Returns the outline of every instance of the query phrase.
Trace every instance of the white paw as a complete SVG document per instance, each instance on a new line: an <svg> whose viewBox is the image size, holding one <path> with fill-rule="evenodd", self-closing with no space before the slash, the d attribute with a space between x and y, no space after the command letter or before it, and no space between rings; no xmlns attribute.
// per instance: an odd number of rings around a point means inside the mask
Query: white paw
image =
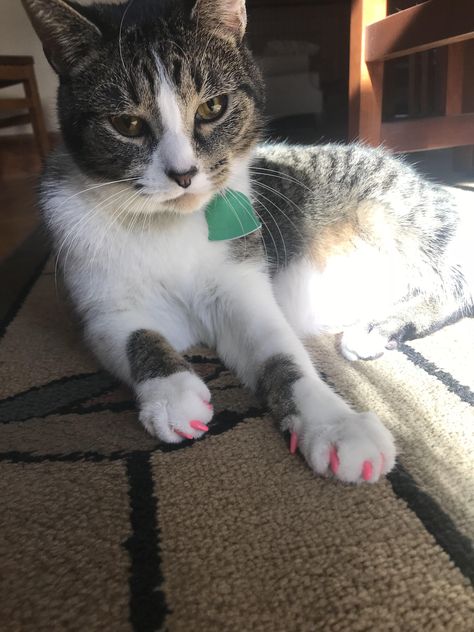
<svg viewBox="0 0 474 632"><path fill-rule="evenodd" d="M396 452L394 442L390 433L373 413L353 413L322 430L308 431L303 434L300 448L309 464L316 473L324 475L330 473L342 481L352 483L369 482L373 483L392 469L395 463Z"/></svg>
<svg viewBox="0 0 474 632"><path fill-rule="evenodd" d="M300 379L301 384L296 387L297 399L301 413L289 420L288 427L295 435L292 442L294 448L297 439L298 446L311 468L320 475L331 474L342 481L349 483L369 482L374 483L391 470L395 464L396 450L392 436L375 414L369 412L363 413L352 412L340 399L320 399L315 393L311 396L308 388L309 384Z"/></svg>
<svg viewBox="0 0 474 632"><path fill-rule="evenodd" d="M206 427L213 415L213 410L210 404L211 395L209 390L202 380L191 372L183 371L164 378L154 378L142 383L137 386L136 391L140 409L139 417L141 422L152 435L167 443L177 443L187 438L196 440L206 432Z"/></svg>
<svg viewBox="0 0 474 632"><path fill-rule="evenodd" d="M388 339L375 329L369 332L364 328L354 327L345 331L341 339L341 351L344 357L350 361L375 359L383 355L387 347Z"/></svg>

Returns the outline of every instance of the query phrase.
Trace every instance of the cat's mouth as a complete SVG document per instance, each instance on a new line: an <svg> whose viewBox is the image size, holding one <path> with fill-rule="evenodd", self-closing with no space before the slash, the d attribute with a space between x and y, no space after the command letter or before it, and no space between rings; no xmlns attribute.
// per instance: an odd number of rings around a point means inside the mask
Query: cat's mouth
<svg viewBox="0 0 474 632"><path fill-rule="evenodd" d="M185 213L186 214L194 212L200 209L210 201L213 196L213 192L207 192L205 193L183 193L178 196L162 202L164 208L173 212Z"/></svg>

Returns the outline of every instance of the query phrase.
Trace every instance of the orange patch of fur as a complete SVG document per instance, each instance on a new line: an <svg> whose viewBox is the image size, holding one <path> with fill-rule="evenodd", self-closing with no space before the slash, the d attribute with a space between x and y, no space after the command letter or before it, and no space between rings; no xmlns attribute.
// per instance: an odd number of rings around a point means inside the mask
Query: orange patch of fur
<svg viewBox="0 0 474 632"><path fill-rule="evenodd" d="M355 247L354 240L358 234L352 221L344 220L322 228L316 234L310 244L309 251L309 257L320 271L324 271L328 259L333 256L338 255L346 255L353 251Z"/></svg>
<svg viewBox="0 0 474 632"><path fill-rule="evenodd" d="M309 245L308 255L320 271L324 270L329 258L336 256L347 256L355 252L362 241L383 251L389 250L389 244L393 242L393 230L384 208L378 205L366 203L349 212L331 225L327 225L317 229L315 234Z"/></svg>

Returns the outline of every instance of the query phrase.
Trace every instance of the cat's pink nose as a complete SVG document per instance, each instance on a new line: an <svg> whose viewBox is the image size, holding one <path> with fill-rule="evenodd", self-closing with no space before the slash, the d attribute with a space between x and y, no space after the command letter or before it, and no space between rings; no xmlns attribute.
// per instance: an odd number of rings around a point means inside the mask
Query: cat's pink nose
<svg viewBox="0 0 474 632"><path fill-rule="evenodd" d="M192 167L191 169L185 172L177 172L173 170L169 170L166 172L168 177L176 182L180 187L184 188L188 188L191 184L193 177L197 174L198 170L197 167Z"/></svg>

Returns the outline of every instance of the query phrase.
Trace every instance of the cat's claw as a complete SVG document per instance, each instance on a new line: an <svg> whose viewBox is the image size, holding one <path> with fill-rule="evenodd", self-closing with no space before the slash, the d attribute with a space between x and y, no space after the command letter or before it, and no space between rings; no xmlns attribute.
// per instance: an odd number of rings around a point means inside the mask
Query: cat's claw
<svg viewBox="0 0 474 632"><path fill-rule="evenodd" d="M383 453L381 453L381 459L379 475L380 476L382 475L384 470L385 464L385 457Z"/></svg>
<svg viewBox="0 0 474 632"><path fill-rule="evenodd" d="M209 427L201 422L196 420L192 420L189 425L192 429L197 430L204 433L209 431ZM191 440L197 438L190 434L177 429L172 430L179 436L185 439Z"/></svg>
<svg viewBox="0 0 474 632"><path fill-rule="evenodd" d="M179 436L185 439L191 440L194 438L191 434L183 432L179 430L174 429L174 432Z"/></svg>
<svg viewBox="0 0 474 632"><path fill-rule="evenodd" d="M363 480L367 482L368 480L369 482L372 477L373 471L373 466L371 462L372 461L364 461L362 468L362 476Z"/></svg>
<svg viewBox="0 0 474 632"><path fill-rule="evenodd" d="M195 420L190 422L190 425L193 429L204 432L208 432L209 431L209 427L205 424L199 421Z"/></svg>
<svg viewBox="0 0 474 632"><path fill-rule="evenodd" d="M332 471L335 475L337 474L339 467L339 459L336 448L332 446L329 456L329 461L330 467Z"/></svg>
<svg viewBox="0 0 474 632"><path fill-rule="evenodd" d="M290 441L290 454L295 454L298 446L298 436L296 432L291 432Z"/></svg>

